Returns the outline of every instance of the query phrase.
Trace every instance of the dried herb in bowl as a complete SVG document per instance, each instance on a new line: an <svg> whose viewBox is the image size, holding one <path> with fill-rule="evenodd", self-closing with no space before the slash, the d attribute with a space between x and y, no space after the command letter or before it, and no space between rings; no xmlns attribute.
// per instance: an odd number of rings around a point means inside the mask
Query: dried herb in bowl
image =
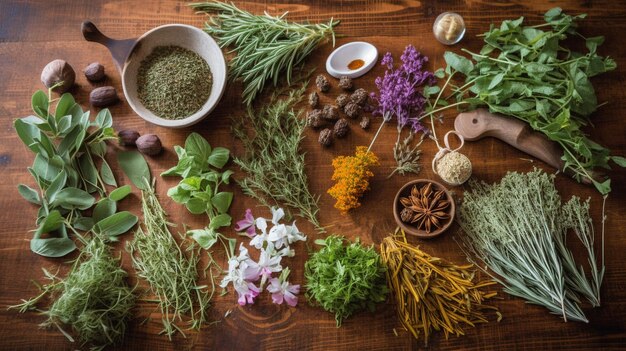
<svg viewBox="0 0 626 351"><path fill-rule="evenodd" d="M201 109L210 96L212 84L212 75L208 63L198 54L190 50L176 46L157 46L141 63L138 71L137 82L137 93L142 104L157 116L161 118L175 120L182 119L190 116Z"/></svg>

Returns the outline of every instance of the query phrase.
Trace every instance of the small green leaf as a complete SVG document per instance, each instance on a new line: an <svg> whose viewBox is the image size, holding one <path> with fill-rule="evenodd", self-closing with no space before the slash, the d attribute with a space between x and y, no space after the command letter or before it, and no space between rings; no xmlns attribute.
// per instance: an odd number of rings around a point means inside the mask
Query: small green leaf
<svg viewBox="0 0 626 351"><path fill-rule="evenodd" d="M60 257L64 256L70 253L76 249L75 243L70 239L66 237L62 237L58 238L43 238L45 239L35 238L31 239L30 244L31 251L42 256L51 258Z"/></svg>
<svg viewBox="0 0 626 351"><path fill-rule="evenodd" d="M101 198L96 204L93 210L92 216L94 222L98 222L104 219L113 215L117 211L117 207L116 202L108 198Z"/></svg>
<svg viewBox="0 0 626 351"><path fill-rule="evenodd" d="M26 200L34 204L41 205L41 201L38 192L31 188L23 184L19 184L18 186L18 190L21 196Z"/></svg>
<svg viewBox="0 0 626 351"><path fill-rule="evenodd" d="M182 189L191 191L196 190L200 190L200 189L202 182L202 178L194 176L188 178L186 178L181 181L179 185Z"/></svg>
<svg viewBox="0 0 626 351"><path fill-rule="evenodd" d="M221 147L217 147L215 148L214 148L210 155L208 159L208 163L214 167L221 169L228 161L230 153L228 149Z"/></svg>
<svg viewBox="0 0 626 351"><path fill-rule="evenodd" d="M226 213L228 210L232 202L233 197L233 193L231 192L220 192L216 194L215 194L211 200L212 205L217 209L219 213Z"/></svg>
<svg viewBox="0 0 626 351"><path fill-rule="evenodd" d="M49 102L48 97L43 91L39 90L34 93L31 100L32 104L33 111L39 116L43 118L47 118L48 114Z"/></svg>
<svg viewBox="0 0 626 351"><path fill-rule="evenodd" d="M197 160L202 163L206 163L208 159L212 152L211 147L207 140L197 133L193 132L187 138L185 142L185 150L187 155L196 157Z"/></svg>
<svg viewBox="0 0 626 351"><path fill-rule="evenodd" d="M201 199L197 198L191 198L186 202L186 206L189 211L193 214L199 214L204 213L207 209L207 203Z"/></svg>
<svg viewBox="0 0 626 351"><path fill-rule="evenodd" d="M446 51L444 54L444 58L447 64L455 70L460 72L466 75L470 74L474 67L473 63L468 59L464 57L452 52Z"/></svg>
<svg viewBox="0 0 626 351"><path fill-rule="evenodd" d="M138 151L126 151L117 153L118 163L126 175L137 188L144 190L148 189L148 185L150 181L150 170L144 157Z"/></svg>
<svg viewBox="0 0 626 351"><path fill-rule="evenodd" d="M114 214L97 222L94 226L93 231L97 234L109 237L109 238L117 236L122 234L126 232L130 229L138 222L138 217L127 211L123 211Z"/></svg>
<svg viewBox="0 0 626 351"><path fill-rule="evenodd" d="M124 185L124 186L117 188L110 192L109 197L112 201L120 201L130 194L132 190L130 185Z"/></svg>
<svg viewBox="0 0 626 351"><path fill-rule="evenodd" d="M90 231L93 227L94 226L94 222L93 218L89 217L80 217L75 220L73 224L74 228L80 230L86 231Z"/></svg>
<svg viewBox="0 0 626 351"><path fill-rule="evenodd" d="M593 183L597 190L603 195L609 194L611 191L611 181L612 180L608 179L603 182L600 182L593 180Z"/></svg>
<svg viewBox="0 0 626 351"><path fill-rule="evenodd" d="M53 202L55 200L56 196L65 186L67 181L67 177L66 172L62 170L55 178L45 192L45 195L49 202Z"/></svg>
<svg viewBox="0 0 626 351"><path fill-rule="evenodd" d="M100 172L102 179L106 185L117 186L116 180L110 167L106 160L102 159L102 163Z"/></svg>
<svg viewBox="0 0 626 351"><path fill-rule="evenodd" d="M21 119L19 119L14 121L14 127L19 137L25 145L31 149L32 151L37 152L36 147L32 145L35 144L35 139L40 139L40 131L37 127L30 123L27 123Z"/></svg>
<svg viewBox="0 0 626 351"><path fill-rule="evenodd" d="M91 207L95 203L95 198L85 191L81 189L72 187L68 187L63 189L59 191L53 203L51 204L67 209L77 209L84 210Z"/></svg>
<svg viewBox="0 0 626 351"><path fill-rule="evenodd" d="M626 158L619 156L612 156L611 159L612 160L618 165L622 167L626 167Z"/></svg>
<svg viewBox="0 0 626 351"><path fill-rule="evenodd" d="M438 68L434 73L435 77L441 79L445 77L445 73L443 68Z"/></svg>
<svg viewBox="0 0 626 351"><path fill-rule="evenodd" d="M201 247L205 249L209 249L217 242L218 238L218 233L214 231L214 229L198 229L194 230L188 230L187 235L191 236Z"/></svg>
<svg viewBox="0 0 626 351"><path fill-rule="evenodd" d="M231 223L232 219L230 215L226 214L220 214L212 219L209 224L209 228L216 229L222 227L226 227L231 225Z"/></svg>
<svg viewBox="0 0 626 351"><path fill-rule="evenodd" d="M229 184L230 180L230 176L235 173L234 172L230 170L226 170L223 174L222 172L221 180L223 183L228 184Z"/></svg>
<svg viewBox="0 0 626 351"><path fill-rule="evenodd" d="M63 116L71 115L70 110L76 103L71 93L64 93L60 98L57 104L55 111L55 118L59 121Z"/></svg>
<svg viewBox="0 0 626 351"><path fill-rule="evenodd" d="M190 200L191 196L191 192L187 190L185 190L178 186L168 189L167 195L174 200L174 201L178 203L183 204Z"/></svg>
<svg viewBox="0 0 626 351"><path fill-rule="evenodd" d="M107 108L100 110L96 117L95 121L96 125L100 128L110 128L112 125L112 116L110 112Z"/></svg>

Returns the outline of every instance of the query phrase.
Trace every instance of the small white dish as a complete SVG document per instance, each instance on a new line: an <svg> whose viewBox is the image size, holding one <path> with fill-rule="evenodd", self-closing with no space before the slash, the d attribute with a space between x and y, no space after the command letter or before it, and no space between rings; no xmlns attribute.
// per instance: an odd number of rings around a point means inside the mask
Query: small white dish
<svg viewBox="0 0 626 351"><path fill-rule="evenodd" d="M337 78L344 76L351 78L356 78L363 75L373 68L377 61L378 57L378 51L372 44L358 41L360 42L351 42L343 45L334 50L329 56L326 62L326 69L329 74L334 77ZM354 60L363 60L363 65L359 68L355 69L351 69L347 66Z"/></svg>

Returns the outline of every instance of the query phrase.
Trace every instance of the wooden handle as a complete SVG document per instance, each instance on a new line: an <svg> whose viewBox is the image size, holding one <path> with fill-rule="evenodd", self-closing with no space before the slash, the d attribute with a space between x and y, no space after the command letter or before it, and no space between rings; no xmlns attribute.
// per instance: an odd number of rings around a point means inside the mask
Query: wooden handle
<svg viewBox="0 0 626 351"><path fill-rule="evenodd" d="M82 34L87 41L98 43L105 46L110 52L114 62L120 74L122 73L125 62L131 51L137 42L137 39L132 39L116 40L106 36L90 21L84 21L81 26Z"/></svg>
<svg viewBox="0 0 626 351"><path fill-rule="evenodd" d="M467 140L471 141L490 136L501 140L512 146L545 162L551 166L561 170L563 169L564 163L561 159L563 152L558 144L551 141L544 135L540 133L532 131L528 125L522 121L512 118L497 114L493 114L484 109L479 109L469 112L465 112L458 115L455 120L455 129Z"/></svg>

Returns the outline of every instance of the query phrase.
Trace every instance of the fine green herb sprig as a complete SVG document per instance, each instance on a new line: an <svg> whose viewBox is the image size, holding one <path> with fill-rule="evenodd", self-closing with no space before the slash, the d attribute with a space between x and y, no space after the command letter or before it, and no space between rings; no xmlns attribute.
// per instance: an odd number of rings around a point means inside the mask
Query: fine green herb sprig
<svg viewBox="0 0 626 351"><path fill-rule="evenodd" d="M10 307L23 313L30 310L38 310L48 319L40 325L57 327L70 341L74 342L73 334L77 336L83 346L89 344L92 350L100 350L121 341L125 333L128 320L132 317L132 310L135 305L135 297L132 290L126 282L127 274L125 270L121 268L119 260L111 255L110 248L100 236L93 236L81 250L79 256L74 262L66 278L60 278L44 269L44 273L49 282L41 286L41 294L29 300L23 300L22 304ZM50 297L55 299L47 310L39 310L36 305L45 297Z"/></svg>
<svg viewBox="0 0 626 351"><path fill-rule="evenodd" d="M593 306L600 306L600 288L604 274L604 257L599 269L594 248L594 235L588 202L583 203L577 198L573 198L563 206L554 184L554 176L537 170L526 174L509 173L498 183L492 185L475 182L471 185L472 190L464 194L464 200L461 206L459 220L465 234L461 238L462 246L471 260L482 261L477 267L487 267L494 279L504 286L504 292L521 297L532 303L547 307L552 313L560 315L566 320L588 322L580 306L579 295L587 298ZM591 279L586 278L584 269L575 262L571 251L566 244L567 231L573 231L587 250Z"/></svg>
<svg viewBox="0 0 626 351"><path fill-rule="evenodd" d="M299 216L303 217L316 226L318 230L323 231L317 218L319 197L312 194L308 187L308 180L305 170L305 154L300 152L300 144L303 139L303 133L306 126L306 121L299 117L301 111L294 110L294 105L301 101L307 84L305 82L298 90L290 90L287 96L281 97L279 93L275 93L268 104L259 110L249 110L247 116L233 122L233 131L236 137L241 140L246 151L245 156L233 158L235 162L247 176L238 182L245 194L254 198L266 206L290 207L299 211Z"/></svg>
<svg viewBox="0 0 626 351"><path fill-rule="evenodd" d="M206 139L194 132L187 137L184 148L177 145L174 148L179 160L177 165L162 173L161 176L179 176L183 178L178 185L169 189L167 195L177 203L184 204L191 213L196 214L206 213L209 218L209 224L206 229L191 230L186 233L207 250L220 239L224 244L228 239L222 234L216 231L220 228L230 226L232 219L228 213L233 197L233 193L219 190L221 184L229 184L233 171L227 170L220 172L230 158L230 151L222 147L212 148Z"/></svg>
<svg viewBox="0 0 626 351"><path fill-rule="evenodd" d="M626 158L610 155L610 151L587 137L582 128L590 124L589 117L599 106L590 78L615 69L617 65L612 58L599 56L596 49L604 42L604 37L585 37L577 32L578 20L585 18L585 14L575 16L565 15L559 7L548 11L544 16L546 23L533 26L523 26L523 16L518 19L503 21L500 27L491 26L490 30L482 35L485 45L478 53L463 49L472 59L450 52L445 53L446 69L435 72L438 78L447 78L443 88L433 87L425 90L425 95L436 96L422 118L430 117L434 129L434 117L443 110L454 106L472 109L486 105L491 112L512 116L526 122L535 130L544 134L563 148L564 170L571 171L576 181L591 181L601 194L610 193L610 178L603 181L594 176L593 169L598 168L610 169L609 160L626 168ZM568 37L582 39L587 49L586 53L571 51L565 41ZM463 85L456 85L452 78L465 76ZM445 99L442 94L449 87L453 93Z"/></svg>
<svg viewBox="0 0 626 351"><path fill-rule="evenodd" d="M127 251L131 254L132 262L138 277L149 283L151 293L156 296L164 328L161 332L166 334L170 340L177 331L184 335L184 329L192 329L199 330L206 321L208 310L214 289L213 285L208 293L207 286L197 285L198 275L197 268L200 258L198 247L194 244L181 248L174 239L169 229L170 224L167 220L167 216L160 204L153 187L145 180L146 184L142 190L142 208L144 216L143 222L145 229L139 227L132 241L127 241Z"/></svg>
<svg viewBox="0 0 626 351"><path fill-rule="evenodd" d="M250 106L255 98L263 89L269 80L276 86L279 80L285 76L289 85L291 83L294 67L300 65L316 47L326 40L331 36L334 47L335 39L334 27L340 23L332 19L326 24L302 24L289 22L284 19L288 13L278 16L272 16L266 13L262 15L255 15L238 8L232 3L216 2L193 3L189 5L195 10L209 14L218 13L207 21L204 30L218 41L220 47L231 47L236 56L229 63L230 68L229 72L232 79L242 78L245 87L242 95L245 103Z"/></svg>
<svg viewBox="0 0 626 351"><path fill-rule="evenodd" d="M382 263L379 255L373 247L364 247L358 242L344 244L344 238L336 236L330 236L323 240L316 240L315 243L322 246L320 250L312 254L305 264L305 277L307 281L307 291L306 295L309 300L318 304L327 311L334 313L338 328L344 319L361 310L368 309L373 312L377 304L385 301L388 291L385 275L386 270Z"/></svg>

